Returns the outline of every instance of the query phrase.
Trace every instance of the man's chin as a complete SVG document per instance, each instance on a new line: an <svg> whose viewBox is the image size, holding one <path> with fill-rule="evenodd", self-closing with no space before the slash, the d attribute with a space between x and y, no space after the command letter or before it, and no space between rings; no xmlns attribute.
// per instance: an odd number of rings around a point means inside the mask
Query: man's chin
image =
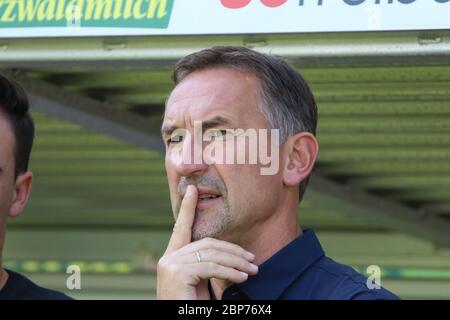
<svg viewBox="0 0 450 320"><path fill-rule="evenodd" d="M223 235L224 231L225 230L221 227L215 226L210 226L209 227L207 223L201 223L201 221L195 221L192 231L192 239L193 241L197 241L206 238L211 238L218 239Z"/></svg>
<svg viewBox="0 0 450 320"><path fill-rule="evenodd" d="M200 230L194 229L192 232L192 239L193 241L197 241L206 238L213 238L217 239L217 238L219 235L217 233L206 230Z"/></svg>
<svg viewBox="0 0 450 320"><path fill-rule="evenodd" d="M231 219L229 213L222 207L218 208L214 208L205 208L203 209L197 208L196 211L192 229L192 239L195 241L200 240L204 238L212 238L219 239L224 236L228 229Z"/></svg>

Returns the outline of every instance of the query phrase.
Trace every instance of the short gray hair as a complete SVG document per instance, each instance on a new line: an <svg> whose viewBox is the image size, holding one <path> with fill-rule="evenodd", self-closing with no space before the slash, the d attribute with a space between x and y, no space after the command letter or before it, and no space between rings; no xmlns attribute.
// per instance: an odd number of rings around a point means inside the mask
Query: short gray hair
<svg viewBox="0 0 450 320"><path fill-rule="evenodd" d="M272 128L279 129L281 143L285 142L288 137L300 132L309 132L316 136L317 118L318 111L314 96L305 80L295 68L279 57L263 54L242 46L214 46L189 55L178 61L173 72L173 80L176 86L192 72L207 69L222 67L232 68L253 73L260 80L261 86L260 90L262 101L261 111ZM309 179L309 175L300 183L299 201L302 200Z"/></svg>

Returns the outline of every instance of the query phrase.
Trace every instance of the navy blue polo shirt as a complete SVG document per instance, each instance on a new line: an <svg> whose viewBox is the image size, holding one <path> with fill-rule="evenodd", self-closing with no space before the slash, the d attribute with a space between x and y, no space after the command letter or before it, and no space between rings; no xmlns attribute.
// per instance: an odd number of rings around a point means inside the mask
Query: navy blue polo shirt
<svg viewBox="0 0 450 320"><path fill-rule="evenodd" d="M391 300L400 298L383 288L377 289L369 289L366 284L367 278L358 273L350 267L336 262L326 256L313 230L305 230L304 233L290 243L265 262L259 266L258 274L249 278L246 282L232 285L225 290L222 297L223 300L239 300L243 299L258 300L302 300L306 299L327 300L348 300L352 299L373 300Z"/></svg>
<svg viewBox="0 0 450 320"><path fill-rule="evenodd" d="M56 291L40 287L21 274L14 272L10 270L5 270L8 274L8 278L6 283L4 287L0 290L0 300L70 300L71 298L64 294Z"/></svg>

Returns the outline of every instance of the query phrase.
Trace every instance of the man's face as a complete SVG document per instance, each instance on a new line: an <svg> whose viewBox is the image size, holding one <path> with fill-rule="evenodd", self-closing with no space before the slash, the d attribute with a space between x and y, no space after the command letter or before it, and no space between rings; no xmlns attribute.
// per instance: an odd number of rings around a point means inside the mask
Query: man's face
<svg viewBox="0 0 450 320"><path fill-rule="evenodd" d="M1 111L0 114L0 185L0 246L3 238L7 218L9 214L13 199L15 183L14 174L15 167L14 148L14 138L11 126Z"/></svg>
<svg viewBox="0 0 450 320"><path fill-rule="evenodd" d="M202 120L204 133L208 129L219 142L226 129L243 129L268 130L268 124L260 109L259 80L252 74L227 68L217 68L194 72L184 79L173 91L167 103L163 126L163 138L166 142L166 156L165 160L172 206L175 216L177 218L183 196L189 183L195 185L199 192L194 223L192 231L194 241L206 237L212 237L230 241L237 241L252 228L266 222L277 206L282 186L281 174L269 175L261 175L261 164L241 164L217 163L209 164L205 161L194 163L194 123ZM164 133L164 128L178 128L184 130L185 134L167 143L172 135ZM231 141L237 141L243 137L237 136ZM224 152L228 152L230 145L227 145ZM247 159L250 151L245 149ZM214 199L203 199L212 195ZM201 146L205 151L205 142ZM230 146L236 148L236 142Z"/></svg>

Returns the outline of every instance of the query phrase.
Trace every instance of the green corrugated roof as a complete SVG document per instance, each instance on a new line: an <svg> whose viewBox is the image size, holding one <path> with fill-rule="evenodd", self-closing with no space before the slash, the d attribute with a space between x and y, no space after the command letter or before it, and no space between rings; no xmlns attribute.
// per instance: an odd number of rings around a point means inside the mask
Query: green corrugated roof
<svg viewBox="0 0 450 320"><path fill-rule="evenodd" d="M302 58L289 57L311 85L318 102L319 112L318 138L321 148L316 168L316 173L339 183L352 186L383 198L396 201L414 209L423 209L444 221L450 220L450 60L425 56L392 60L378 58L371 60L345 58L342 62L309 59L302 65ZM46 260L129 261L133 260L133 249L143 242L157 255L162 252L173 222L165 173L163 155L156 151L146 150L108 136L88 131L76 123L71 123L34 111L33 116L36 123L36 140L31 163L35 178L31 201L23 216L9 224L8 241L6 245L6 261ZM370 224L338 210L327 210L310 200L307 194L299 210L302 226L315 228L323 240L325 248L332 257L355 266L378 264L385 268L449 269L450 253L436 244L406 236L386 224ZM160 126L164 101L171 89L170 72L174 60L158 61L142 65L121 67L121 61L112 62L106 69L92 64L66 67L64 63L47 61L41 66L24 67L14 71L30 79L52 83L64 90L91 97L121 110L127 110L146 118L150 126ZM295 43L295 37L274 37L277 44ZM197 46L212 44L213 40L200 38L192 42ZM406 297L420 297L420 290L413 292L402 291ZM71 45L76 57L76 43L84 43L81 38ZM240 38L229 37L227 42L237 44ZM324 40L333 43L339 41L324 35ZM166 48L177 48L176 38ZM403 285L392 283L400 290L406 290ZM450 297L437 292L436 297ZM190 43L187 39L180 46ZM308 39L319 35L307 35ZM157 48L165 47L160 42ZM364 37L352 35L355 39Z"/></svg>

